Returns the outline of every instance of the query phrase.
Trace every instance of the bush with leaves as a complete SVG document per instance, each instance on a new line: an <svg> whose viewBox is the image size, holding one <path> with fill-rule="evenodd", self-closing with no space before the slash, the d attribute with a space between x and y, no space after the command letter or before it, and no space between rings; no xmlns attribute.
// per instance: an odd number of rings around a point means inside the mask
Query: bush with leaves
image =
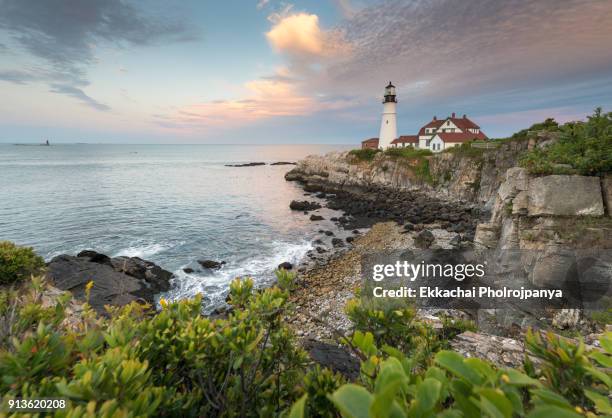
<svg viewBox="0 0 612 418"><path fill-rule="evenodd" d="M534 174L566 174L599 175L612 171L612 112L603 113L601 108L597 108L593 115L587 117L587 122L571 122L559 127L560 135L558 141L544 148L536 148L526 153L520 160L520 164Z"/></svg>
<svg viewBox="0 0 612 418"><path fill-rule="evenodd" d="M347 383L327 396L345 418L414 417L491 417L510 418L516 416L527 416L533 418L555 417L576 418L612 414L612 406L608 397L612 388L610 369L612 358L612 333L607 334L601 341L604 351L585 352L582 343L577 346L566 343L557 337L549 336L546 343L533 336L529 345L532 354L539 357L542 364L535 377L526 372L510 368L496 368L486 361L475 358L465 358L456 352L442 350L435 355L433 365L419 373L414 373L414 360L406 356L398 350L379 348L375 345L373 334L356 332L353 342L368 359L362 363L362 372L370 377L361 383ZM305 394L292 408L290 416L296 418L308 416L306 407L309 397ZM570 386L567 399L558 391L566 386ZM575 383L571 383L571 378L579 378Z"/></svg>
<svg viewBox="0 0 612 418"><path fill-rule="evenodd" d="M13 284L21 281L33 275L40 273L45 266L44 260L40 256L36 255L32 248L28 247L20 247L9 241L0 241L0 285Z"/></svg>

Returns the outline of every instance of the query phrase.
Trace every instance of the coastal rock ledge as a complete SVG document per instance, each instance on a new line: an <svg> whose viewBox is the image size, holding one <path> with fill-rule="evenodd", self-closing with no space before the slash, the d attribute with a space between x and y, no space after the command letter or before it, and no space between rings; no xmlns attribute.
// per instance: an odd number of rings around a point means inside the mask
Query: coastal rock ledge
<svg viewBox="0 0 612 418"><path fill-rule="evenodd" d="M90 292L89 303L98 313L105 313L104 305L122 306L134 301L139 301L153 304L155 294L169 290L172 273L163 269L154 263L135 257L117 257L111 258L103 254L89 250L80 252L77 256L63 254L55 257L47 264L47 276L57 288L71 292L76 299L84 300L86 296L86 287L89 281L95 281Z"/></svg>

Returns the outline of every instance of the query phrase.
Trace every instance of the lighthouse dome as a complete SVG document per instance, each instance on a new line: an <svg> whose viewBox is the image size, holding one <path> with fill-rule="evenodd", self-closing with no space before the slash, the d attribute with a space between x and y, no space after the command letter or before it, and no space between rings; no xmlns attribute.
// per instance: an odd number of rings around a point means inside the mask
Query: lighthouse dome
<svg viewBox="0 0 612 418"><path fill-rule="evenodd" d="M390 82L389 83L385 88L385 96L395 96L396 94L396 89L394 85Z"/></svg>

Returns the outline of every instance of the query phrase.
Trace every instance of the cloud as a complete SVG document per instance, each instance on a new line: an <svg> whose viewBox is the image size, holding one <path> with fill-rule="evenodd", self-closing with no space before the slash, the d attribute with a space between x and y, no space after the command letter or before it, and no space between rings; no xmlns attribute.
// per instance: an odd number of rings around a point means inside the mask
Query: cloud
<svg viewBox="0 0 612 418"><path fill-rule="evenodd" d="M515 0L511 2L502 2L495 0L472 0L466 3L447 0L426 1L420 0L410 1L388 0L356 12L341 26L345 39L351 46L353 53L325 68L325 79L319 78L310 82L328 90L344 90L358 88L365 92L378 92L380 85L390 79L400 85L411 85L425 78L429 83L420 93L421 97L450 98L506 89L527 88L574 78L601 75L608 71L612 62L612 3L587 0Z"/></svg>
<svg viewBox="0 0 612 418"><path fill-rule="evenodd" d="M229 127L233 128L256 121L275 117L302 116L325 110L339 109L348 105L347 101L337 100L317 100L312 96L300 94L293 83L281 80L265 79L259 79L245 83L246 95L242 98L231 100L217 100L186 106L171 116L156 115L156 120L165 127L184 128L218 128Z"/></svg>
<svg viewBox="0 0 612 418"><path fill-rule="evenodd" d="M52 83L50 91L56 93L63 94L74 98L86 105L100 111L106 111L110 110L110 107L104 104L97 101L91 97L84 93L82 89L69 85L53 84Z"/></svg>
<svg viewBox="0 0 612 418"><path fill-rule="evenodd" d="M256 7L258 11L264 8L270 1L271 0L259 0Z"/></svg>
<svg viewBox="0 0 612 418"><path fill-rule="evenodd" d="M60 89L52 87L52 91L74 97L99 110L105 110L105 106L97 104L94 99L83 99L79 87L88 84L86 68L96 62L95 53L97 45L103 44L118 47L129 45L140 46L172 41L181 41L193 39L195 35L188 26L165 19L157 19L145 14L127 2L120 0L91 0L85 1L63 0L0 0L0 28L11 35L13 43L32 56L47 65L49 72L61 73L64 81ZM71 79L74 90L65 88L67 79ZM53 85L54 80L48 82Z"/></svg>
<svg viewBox="0 0 612 418"><path fill-rule="evenodd" d="M29 72L16 70L2 70L0 73L0 80L10 82L17 84L24 85L37 80L36 76Z"/></svg>
<svg viewBox="0 0 612 418"><path fill-rule="evenodd" d="M348 51L348 46L343 40L341 33L334 31L325 31L320 28L318 15L313 14L303 13L297 13L280 17L266 34L267 39L275 50L279 52L295 56L334 56Z"/></svg>

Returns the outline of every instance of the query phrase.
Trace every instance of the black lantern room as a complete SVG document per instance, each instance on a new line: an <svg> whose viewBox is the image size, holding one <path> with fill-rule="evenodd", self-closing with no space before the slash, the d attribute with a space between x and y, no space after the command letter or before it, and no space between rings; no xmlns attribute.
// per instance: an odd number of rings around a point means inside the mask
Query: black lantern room
<svg viewBox="0 0 612 418"><path fill-rule="evenodd" d="M388 85L385 88L384 100L383 103L392 102L397 102L396 97L396 92L395 87L390 81Z"/></svg>

